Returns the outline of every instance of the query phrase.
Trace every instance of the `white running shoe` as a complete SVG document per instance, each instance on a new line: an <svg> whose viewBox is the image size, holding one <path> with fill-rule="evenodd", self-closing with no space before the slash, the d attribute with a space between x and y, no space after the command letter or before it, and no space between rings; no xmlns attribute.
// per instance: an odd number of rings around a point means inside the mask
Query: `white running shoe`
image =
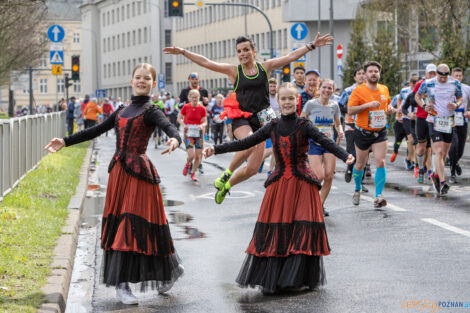
<svg viewBox="0 0 470 313"><path fill-rule="evenodd" d="M138 299L133 295L128 283L121 283L116 290L116 297L119 301L123 303L123 304L134 305L138 304Z"/></svg>
<svg viewBox="0 0 470 313"><path fill-rule="evenodd" d="M357 206L358 205L360 204L360 193L362 192L358 191L355 191L353 195L353 204Z"/></svg>
<svg viewBox="0 0 470 313"><path fill-rule="evenodd" d="M168 292L173 286L176 280L172 280L165 284L164 284L158 288L158 293L161 294ZM184 266L181 264L179 264L178 267L181 273L180 277L184 272Z"/></svg>

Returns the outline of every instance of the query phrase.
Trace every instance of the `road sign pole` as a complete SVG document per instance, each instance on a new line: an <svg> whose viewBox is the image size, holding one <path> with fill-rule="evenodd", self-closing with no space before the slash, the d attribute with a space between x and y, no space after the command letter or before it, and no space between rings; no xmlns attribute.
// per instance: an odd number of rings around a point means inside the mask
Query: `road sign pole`
<svg viewBox="0 0 470 313"><path fill-rule="evenodd" d="M334 46L335 45L331 44L330 49L330 77L334 78ZM333 15L333 0L330 0L330 18L329 22L330 34L332 36L334 36Z"/></svg>
<svg viewBox="0 0 470 313"><path fill-rule="evenodd" d="M318 0L318 15L317 28L317 32L320 33L321 33L321 0ZM320 72L320 74L322 70L321 67L321 49L317 49L318 53L318 69Z"/></svg>
<svg viewBox="0 0 470 313"><path fill-rule="evenodd" d="M28 67L29 75L29 113L30 115L33 114L33 82L32 77L33 73L33 69L30 67L29 69Z"/></svg>
<svg viewBox="0 0 470 313"><path fill-rule="evenodd" d="M68 91L69 85L68 73L65 73L64 76L64 85L65 87L66 103L68 107L69 95Z"/></svg>

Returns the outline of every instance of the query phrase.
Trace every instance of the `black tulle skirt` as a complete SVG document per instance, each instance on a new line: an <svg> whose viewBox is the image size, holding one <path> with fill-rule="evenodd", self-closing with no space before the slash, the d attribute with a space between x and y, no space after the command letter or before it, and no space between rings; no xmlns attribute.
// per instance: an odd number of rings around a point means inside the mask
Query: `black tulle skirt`
<svg viewBox="0 0 470 313"><path fill-rule="evenodd" d="M307 288L311 290L326 283L326 278L324 269L322 256L312 256L301 254L291 255L287 257L258 257L254 255L247 254L236 281L241 287L260 287L264 293L273 293L294 288Z"/></svg>

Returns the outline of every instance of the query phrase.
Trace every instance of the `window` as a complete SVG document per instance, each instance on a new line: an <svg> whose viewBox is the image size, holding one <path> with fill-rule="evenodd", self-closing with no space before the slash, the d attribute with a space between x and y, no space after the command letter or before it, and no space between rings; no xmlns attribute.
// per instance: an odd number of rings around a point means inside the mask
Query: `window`
<svg viewBox="0 0 470 313"><path fill-rule="evenodd" d="M108 52L111 51L111 39L112 38L108 37L108 48L107 46Z"/></svg>
<svg viewBox="0 0 470 313"><path fill-rule="evenodd" d="M111 17L112 15L112 24L116 23L115 22L115 11L113 8L112 12Z"/></svg>
<svg viewBox="0 0 470 313"><path fill-rule="evenodd" d="M110 25L110 13L108 10L107 15L107 23L105 24Z"/></svg>
<svg viewBox="0 0 470 313"><path fill-rule="evenodd" d="M141 13L141 1L138 1L137 4L137 14L140 15Z"/></svg>
<svg viewBox="0 0 470 313"><path fill-rule="evenodd" d="M65 88L64 79L62 78L57 78L57 93L62 93L63 95L64 91L64 86Z"/></svg>
<svg viewBox="0 0 470 313"><path fill-rule="evenodd" d="M132 43L134 47L136 44L136 32L135 29L132 33Z"/></svg>
<svg viewBox="0 0 470 313"><path fill-rule="evenodd" d="M122 61L122 74L125 75L126 75L125 68L125 61Z"/></svg>
<svg viewBox="0 0 470 313"><path fill-rule="evenodd" d="M142 63L142 60L140 56L138 59L138 62L139 64Z"/></svg>
<svg viewBox="0 0 470 313"><path fill-rule="evenodd" d="M127 47L130 47L131 40L130 37L130 32L127 32Z"/></svg>
<svg viewBox="0 0 470 313"><path fill-rule="evenodd" d="M172 84L173 80L172 79L172 63L170 62L166 62L165 64L165 68L166 84Z"/></svg>
<svg viewBox="0 0 470 313"><path fill-rule="evenodd" d="M124 20L125 18L125 12L124 7L125 9L124 4L121 8L121 20Z"/></svg>
<svg viewBox="0 0 470 313"><path fill-rule="evenodd" d="M108 77L111 77L111 64L108 64L108 68L107 66L108 70Z"/></svg>
<svg viewBox="0 0 470 313"><path fill-rule="evenodd" d="M106 52L106 40L104 37L103 42L103 52Z"/></svg>
<svg viewBox="0 0 470 313"><path fill-rule="evenodd" d="M130 4L128 4L126 5L127 19L131 18L130 17Z"/></svg>
<svg viewBox="0 0 470 313"><path fill-rule="evenodd" d="M136 14L134 13L136 13L135 2L132 2L132 17L135 17Z"/></svg>
<svg viewBox="0 0 470 313"><path fill-rule="evenodd" d="M73 43L79 43L80 41L80 34L78 33L74 33L73 36Z"/></svg>
<svg viewBox="0 0 470 313"><path fill-rule="evenodd" d="M112 50L114 51L116 48L116 40L115 36L112 36Z"/></svg>
<svg viewBox="0 0 470 313"><path fill-rule="evenodd" d="M282 49L282 34L281 30L279 30L277 31L278 37L278 39L277 44L278 42L277 48L278 50Z"/></svg>
<svg viewBox="0 0 470 313"><path fill-rule="evenodd" d="M118 24L120 17L120 11L119 6L116 10L116 21Z"/></svg>
<svg viewBox="0 0 470 313"><path fill-rule="evenodd" d="M142 42L142 30L140 29L138 29L138 44L141 44Z"/></svg>
<svg viewBox="0 0 470 313"><path fill-rule="evenodd" d="M147 43L148 38L147 37L147 27L144 28L143 37L143 42L146 43Z"/></svg>
<svg viewBox="0 0 470 313"><path fill-rule="evenodd" d="M144 58L144 63L148 63L148 59L146 55Z"/></svg>
<svg viewBox="0 0 470 313"><path fill-rule="evenodd" d="M104 68L103 73L104 78L107 78L107 65L105 64L104 63L103 68Z"/></svg>
<svg viewBox="0 0 470 313"><path fill-rule="evenodd" d="M147 10L147 0L144 0L143 3L143 12L145 13Z"/></svg>
<svg viewBox="0 0 470 313"><path fill-rule="evenodd" d="M78 81L74 81L73 85L74 89L74 93L80 93L81 91L80 81L76 80Z"/></svg>
<svg viewBox="0 0 470 313"><path fill-rule="evenodd" d="M121 71L120 62L118 61L116 66L117 68L117 76L121 76Z"/></svg>
<svg viewBox="0 0 470 313"><path fill-rule="evenodd" d="M48 55L47 54L43 54L40 59L40 67L43 68L47 67L47 66Z"/></svg>
<svg viewBox="0 0 470 313"><path fill-rule="evenodd" d="M172 41L171 30L165 30L165 47L169 47L172 46Z"/></svg>
<svg viewBox="0 0 470 313"><path fill-rule="evenodd" d="M102 21L103 27L106 26L106 16L104 12L102 15Z"/></svg>
<svg viewBox="0 0 470 313"><path fill-rule="evenodd" d="M47 94L47 84L48 80L46 79L40 79L40 93L43 94Z"/></svg>
<svg viewBox="0 0 470 313"><path fill-rule="evenodd" d="M283 48L287 48L287 28L283 30Z"/></svg>
<svg viewBox="0 0 470 313"><path fill-rule="evenodd" d="M117 45L117 49L120 49L120 34L118 34L117 37L116 41Z"/></svg>
<svg viewBox="0 0 470 313"><path fill-rule="evenodd" d="M122 43L121 45L124 49L125 47L125 33L122 33L121 37L122 39Z"/></svg>
<svg viewBox="0 0 470 313"><path fill-rule="evenodd" d="M117 76L116 75L116 63L113 62L113 77Z"/></svg>
<svg viewBox="0 0 470 313"><path fill-rule="evenodd" d="M127 71L130 76L131 73L131 62L129 59L127 62Z"/></svg>
<svg viewBox="0 0 470 313"><path fill-rule="evenodd" d="M133 68L135 68L137 64L136 61L136 60L134 57L132 64L133 62Z"/></svg>

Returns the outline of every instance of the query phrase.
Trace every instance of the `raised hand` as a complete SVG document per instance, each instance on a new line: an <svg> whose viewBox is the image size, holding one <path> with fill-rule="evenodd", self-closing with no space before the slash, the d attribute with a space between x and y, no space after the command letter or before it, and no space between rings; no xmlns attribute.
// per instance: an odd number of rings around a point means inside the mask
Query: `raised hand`
<svg viewBox="0 0 470 313"><path fill-rule="evenodd" d="M176 138L171 138L166 142L166 146L170 146L160 154L163 154L161 155L168 153L169 155L173 151L179 146L179 142L178 141Z"/></svg>
<svg viewBox="0 0 470 313"><path fill-rule="evenodd" d="M165 54L171 54L175 55L179 54L183 54L184 50L184 49L178 47L172 46L174 47L166 47L162 49Z"/></svg>
<svg viewBox="0 0 470 313"><path fill-rule="evenodd" d="M320 32L318 32L314 41L313 40L313 45L314 43L315 47L319 47L327 45L331 45L333 40L334 40L334 37L333 37L328 34L327 34L323 36L320 35Z"/></svg>
<svg viewBox="0 0 470 313"><path fill-rule="evenodd" d="M64 147L65 147L65 141L61 138L53 138L48 145L45 146L44 149L45 150L49 151L50 153L54 153L60 150Z"/></svg>

